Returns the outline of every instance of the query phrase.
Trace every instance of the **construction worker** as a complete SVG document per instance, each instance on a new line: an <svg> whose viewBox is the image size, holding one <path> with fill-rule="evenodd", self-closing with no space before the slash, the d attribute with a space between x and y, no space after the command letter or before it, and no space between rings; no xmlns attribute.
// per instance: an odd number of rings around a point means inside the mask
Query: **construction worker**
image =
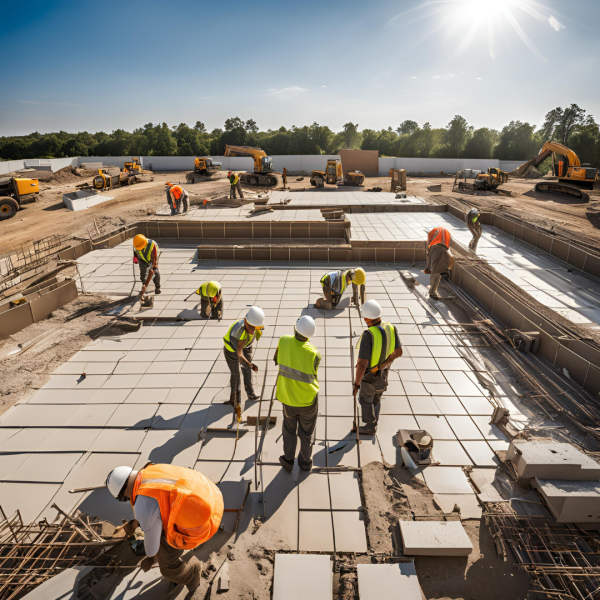
<svg viewBox="0 0 600 600"><path fill-rule="evenodd" d="M202 284L195 293L200 296L201 304L200 314L205 318L214 318L221 319L222 315L223 307L222 288L220 283L215 281L210 281Z"/></svg>
<svg viewBox="0 0 600 600"><path fill-rule="evenodd" d="M264 311L259 306L252 306L246 314L245 318L234 322L229 328L224 338L224 355L231 373L230 384L231 388L229 401L234 407L239 418L241 414L241 396L240 365L242 370L245 390L250 401L257 401L260 397L254 393L251 371L258 372L258 367L252 362L252 344L254 339L259 340L262 335L265 317Z"/></svg>
<svg viewBox="0 0 600 600"><path fill-rule="evenodd" d="M376 300L369 300L360 309L368 329L363 332L358 345L359 353L356 366L353 393L360 391L359 398L364 426L359 426L359 433L365 435L375 435L381 407L381 398L388 386L388 380L389 370L394 360L402 355L402 346L395 326L381 320L382 308Z"/></svg>
<svg viewBox="0 0 600 600"><path fill-rule="evenodd" d="M310 471L312 467L312 439L318 415L318 399L319 385L317 373L321 359L321 355L315 346L309 343L309 339L316 334L316 324L311 316L302 316L296 322L294 335L285 335L280 338L274 357L275 365L279 365L276 393L276 397L283 405L284 420L282 428L284 453L279 459L282 466L289 471L293 469L298 437L300 440L300 451L297 464L304 470Z"/></svg>
<svg viewBox="0 0 600 600"><path fill-rule="evenodd" d="M451 238L450 232L446 229L442 227L436 227L428 233L426 254L427 260L426 268L423 272L426 274L431 274L430 283L429 296L434 299L440 299L437 291L442 275L447 275L453 263L453 258L449 250Z"/></svg>
<svg viewBox="0 0 600 600"><path fill-rule="evenodd" d="M238 175L229 171L228 176L230 183L230 199L236 199L236 189L239 194L240 198L244 198L243 192L241 186L240 180Z"/></svg>
<svg viewBox="0 0 600 600"><path fill-rule="evenodd" d="M283 187L286 188L287 186L287 168L284 167L282 171Z"/></svg>
<svg viewBox="0 0 600 600"><path fill-rule="evenodd" d="M478 242L482 234L482 227L479 221L480 214L477 208L472 208L467 215L467 224L470 231L472 235L472 239L469 243L469 247L473 252L477 251Z"/></svg>
<svg viewBox="0 0 600 600"><path fill-rule="evenodd" d="M188 212L189 206L189 196L188 192L178 185L167 182L165 188L167 197L167 201L171 209L171 216L174 216L178 214L184 214Z"/></svg>
<svg viewBox="0 0 600 600"><path fill-rule="evenodd" d="M184 551L196 548L210 539L218 530L224 511L223 495L215 484L198 471L169 464L155 464L149 463L138 472L127 466L117 467L109 473L106 482L109 491L118 501L131 503L135 518L117 529L117 535L131 536L138 526L144 531L144 545L146 556L139 565L146 573L157 560L160 572L167 579L177 584L186 585L191 594L201 583L202 563L194 556L185 562L180 559Z"/></svg>
<svg viewBox="0 0 600 600"><path fill-rule="evenodd" d="M361 300L364 304L365 296L365 287L366 275L364 270L360 267L355 269L350 269L346 271L335 271L327 273L321 278L320 283L322 284L324 297L316 299L315 307L329 310L336 307L340 301L345 290L348 284L352 282L353 288L353 300L357 304L359 287L360 291Z"/></svg>
<svg viewBox="0 0 600 600"><path fill-rule="evenodd" d="M155 287L155 295L161 294L160 283L160 274L158 268L158 259L159 249L157 243L152 240L147 239L144 235L138 234L133 239L134 253L133 262L139 265L140 273L140 279L143 285L142 290L143 295L146 290L146 283L151 270L153 273L153 279Z"/></svg>

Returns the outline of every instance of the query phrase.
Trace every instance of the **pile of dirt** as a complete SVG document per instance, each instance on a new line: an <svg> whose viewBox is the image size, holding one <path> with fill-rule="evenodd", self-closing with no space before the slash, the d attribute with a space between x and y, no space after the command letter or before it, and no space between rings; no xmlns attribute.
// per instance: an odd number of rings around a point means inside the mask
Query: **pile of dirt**
<svg viewBox="0 0 600 600"><path fill-rule="evenodd" d="M54 172L50 178L46 180L46 182L58 185L77 182L80 182L82 178L93 177L97 172L93 170L88 170L69 166Z"/></svg>
<svg viewBox="0 0 600 600"><path fill-rule="evenodd" d="M518 169L509 172L509 176L517 178L534 179L538 179L543 177L543 175L538 169L531 165L522 175L518 175Z"/></svg>
<svg viewBox="0 0 600 600"><path fill-rule="evenodd" d="M589 204L586 209L586 215L588 219L593 226L600 229L600 201L596 201Z"/></svg>

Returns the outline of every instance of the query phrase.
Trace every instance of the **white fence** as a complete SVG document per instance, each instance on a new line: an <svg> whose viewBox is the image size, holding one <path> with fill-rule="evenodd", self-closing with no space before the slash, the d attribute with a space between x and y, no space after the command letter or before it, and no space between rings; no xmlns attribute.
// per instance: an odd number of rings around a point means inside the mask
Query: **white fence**
<svg viewBox="0 0 600 600"><path fill-rule="evenodd" d="M383 157L379 159L379 175L384 176L389 175L389 170L393 168L400 169L404 169L409 173L417 173L427 175L442 174L453 174L462 169L474 169L484 171L491 167L499 168L505 171L511 171L518 167L524 161L501 161L497 159L458 159L424 158Z"/></svg>

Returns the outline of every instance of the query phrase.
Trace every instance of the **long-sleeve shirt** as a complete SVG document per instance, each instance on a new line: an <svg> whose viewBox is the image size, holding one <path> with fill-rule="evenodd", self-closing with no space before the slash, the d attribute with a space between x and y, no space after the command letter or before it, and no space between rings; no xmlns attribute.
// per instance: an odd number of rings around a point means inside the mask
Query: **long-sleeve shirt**
<svg viewBox="0 0 600 600"><path fill-rule="evenodd" d="M153 557L158 553L163 526L158 502L155 498L139 495L136 498L134 508L134 514L144 534L144 543L146 556Z"/></svg>

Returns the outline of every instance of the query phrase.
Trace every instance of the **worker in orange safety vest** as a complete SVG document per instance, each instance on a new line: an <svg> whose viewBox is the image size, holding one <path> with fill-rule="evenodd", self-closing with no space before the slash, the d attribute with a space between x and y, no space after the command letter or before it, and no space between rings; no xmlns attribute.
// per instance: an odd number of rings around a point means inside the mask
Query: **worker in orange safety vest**
<svg viewBox="0 0 600 600"><path fill-rule="evenodd" d="M169 464L148 464L138 471L126 466L121 466L112 470L107 477L106 484L110 493L121 502L129 501L133 508L135 518L117 529L114 535L131 536L139 526L144 533L144 544L146 555L140 566L146 573L157 560L162 576L177 584L186 585L191 594L200 586L203 565L195 556L185 562L180 559L184 551L196 548L210 539L218 530L224 511L222 492L206 477L196 470Z"/></svg>
<svg viewBox="0 0 600 600"><path fill-rule="evenodd" d="M167 201L171 210L171 216L174 216L178 214L184 214L188 212L189 206L189 196L188 192L178 185L167 182L165 188L167 197Z"/></svg>
<svg viewBox="0 0 600 600"><path fill-rule="evenodd" d="M437 227L428 232L426 257L427 261L426 268L423 273L431 275L430 282L429 296L434 299L438 299L441 297L436 293L442 276L448 276L448 272L454 262L454 258L450 252L451 233L443 227Z"/></svg>

